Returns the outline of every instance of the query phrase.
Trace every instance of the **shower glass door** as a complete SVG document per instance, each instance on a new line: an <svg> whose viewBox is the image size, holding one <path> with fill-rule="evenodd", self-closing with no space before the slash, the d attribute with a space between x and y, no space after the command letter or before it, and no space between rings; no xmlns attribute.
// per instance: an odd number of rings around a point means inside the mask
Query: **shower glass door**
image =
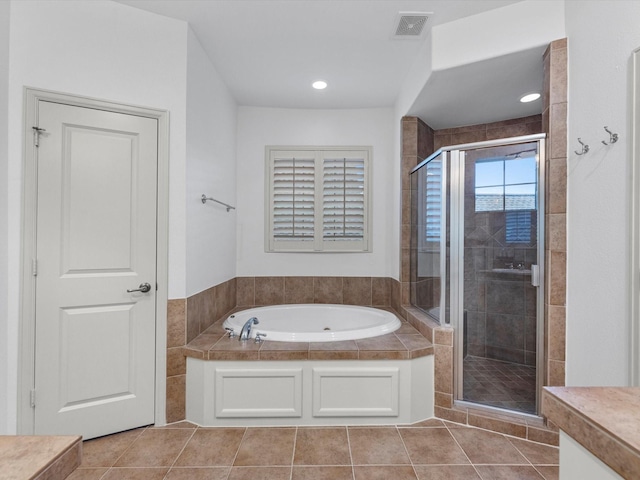
<svg viewBox="0 0 640 480"><path fill-rule="evenodd" d="M541 140L461 149L457 165L459 183L457 231L459 259L457 270L458 302L457 383L457 399L482 405L532 414L538 411L538 365L541 330L538 312L542 312L541 298L538 291L542 246L538 240L542 237L540 217L541 190L539 153Z"/></svg>

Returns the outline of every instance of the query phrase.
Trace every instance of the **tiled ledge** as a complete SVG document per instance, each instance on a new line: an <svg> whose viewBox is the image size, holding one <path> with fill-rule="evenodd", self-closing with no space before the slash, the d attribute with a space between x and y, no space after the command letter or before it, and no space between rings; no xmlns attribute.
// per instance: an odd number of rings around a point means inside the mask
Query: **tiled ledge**
<svg viewBox="0 0 640 480"><path fill-rule="evenodd" d="M82 445L82 438L78 436L0 436L0 475L2 479L29 480L61 480L67 478L79 465L81 461Z"/></svg>
<svg viewBox="0 0 640 480"><path fill-rule="evenodd" d="M242 343L235 338L231 339L226 335L222 325L224 319L220 319L192 341L182 348L183 354L188 357L209 360L341 360L347 359L374 360L388 359L392 360L416 358L433 354L433 344L408 323L403 321L401 327L393 333L366 339L331 342L276 342L264 341L258 344L251 340Z"/></svg>
<svg viewBox="0 0 640 480"><path fill-rule="evenodd" d="M561 429L624 478L640 478L640 394L640 388L624 387L544 387L542 412Z"/></svg>

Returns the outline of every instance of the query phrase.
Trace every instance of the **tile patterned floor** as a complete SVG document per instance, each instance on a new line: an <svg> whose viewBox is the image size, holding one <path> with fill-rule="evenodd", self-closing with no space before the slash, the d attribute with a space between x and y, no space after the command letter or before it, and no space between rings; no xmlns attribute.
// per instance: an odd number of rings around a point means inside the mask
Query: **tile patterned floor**
<svg viewBox="0 0 640 480"><path fill-rule="evenodd" d="M536 371L535 367L479 357L466 356L463 364L464 374L464 400L526 413L535 414Z"/></svg>
<svg viewBox="0 0 640 480"><path fill-rule="evenodd" d="M161 428L150 427L138 429L84 442L82 464L67 480L324 480L504 480L556 480L558 476L558 448L531 442L471 427L431 419L411 426L351 427L295 427L201 428L185 422Z"/></svg>

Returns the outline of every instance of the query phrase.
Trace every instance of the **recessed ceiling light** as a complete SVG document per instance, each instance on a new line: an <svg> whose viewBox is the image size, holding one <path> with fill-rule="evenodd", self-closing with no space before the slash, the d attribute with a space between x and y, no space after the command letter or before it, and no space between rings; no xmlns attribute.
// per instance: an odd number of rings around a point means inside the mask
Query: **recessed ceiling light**
<svg viewBox="0 0 640 480"><path fill-rule="evenodd" d="M327 83L324 81L320 80L313 82L312 87L315 89L321 90L326 88L327 87Z"/></svg>
<svg viewBox="0 0 640 480"><path fill-rule="evenodd" d="M535 92L537 93L530 93L525 95L520 98L520 102L524 103L528 103L536 100L540 98L540 93Z"/></svg>

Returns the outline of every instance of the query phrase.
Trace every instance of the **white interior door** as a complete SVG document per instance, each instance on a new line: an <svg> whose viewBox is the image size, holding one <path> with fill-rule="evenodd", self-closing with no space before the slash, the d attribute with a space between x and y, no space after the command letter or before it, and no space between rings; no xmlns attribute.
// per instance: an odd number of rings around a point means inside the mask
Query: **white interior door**
<svg viewBox="0 0 640 480"><path fill-rule="evenodd" d="M158 128L157 119L42 101L38 110L38 127L44 129L39 139L37 174L36 278L35 323L35 434L80 434L89 438L154 423L156 254ZM126 291L142 288L146 283L150 291Z"/></svg>

